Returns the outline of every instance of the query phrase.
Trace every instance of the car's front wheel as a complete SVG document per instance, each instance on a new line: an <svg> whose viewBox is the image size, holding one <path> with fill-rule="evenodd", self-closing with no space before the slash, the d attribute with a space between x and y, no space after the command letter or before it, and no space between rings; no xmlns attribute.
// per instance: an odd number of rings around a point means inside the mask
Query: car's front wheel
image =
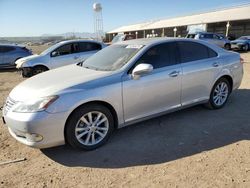
<svg viewBox="0 0 250 188"><path fill-rule="evenodd" d="M242 45L242 50L246 52L249 50L249 45L247 44L243 46Z"/></svg>
<svg viewBox="0 0 250 188"><path fill-rule="evenodd" d="M66 124L65 136L68 143L75 148L87 150L92 150L103 145L107 141L111 134L114 128L114 119L109 109L104 106L97 104L92 104L90 105L85 105L75 110L71 115L68 120Z"/></svg>
<svg viewBox="0 0 250 188"><path fill-rule="evenodd" d="M230 84L226 78L222 78L218 80L214 85L211 92L209 102L205 105L211 109L219 109L223 107L226 103L230 94L231 90L231 88Z"/></svg>
<svg viewBox="0 0 250 188"><path fill-rule="evenodd" d="M48 71L48 68L44 66L35 66L33 69L33 75L36 75L43 72Z"/></svg>

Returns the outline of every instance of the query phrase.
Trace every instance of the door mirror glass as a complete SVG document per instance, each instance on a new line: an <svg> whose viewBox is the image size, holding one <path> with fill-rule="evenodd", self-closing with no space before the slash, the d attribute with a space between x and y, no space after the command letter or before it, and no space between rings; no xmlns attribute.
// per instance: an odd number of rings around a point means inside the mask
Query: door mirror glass
<svg viewBox="0 0 250 188"><path fill-rule="evenodd" d="M59 55L59 52L55 51L54 50L51 54L51 57L55 57Z"/></svg>
<svg viewBox="0 0 250 188"><path fill-rule="evenodd" d="M152 71L153 70L153 66L150 64L140 64L138 65L133 69L132 74L133 79L139 79L141 75L147 74L148 73Z"/></svg>

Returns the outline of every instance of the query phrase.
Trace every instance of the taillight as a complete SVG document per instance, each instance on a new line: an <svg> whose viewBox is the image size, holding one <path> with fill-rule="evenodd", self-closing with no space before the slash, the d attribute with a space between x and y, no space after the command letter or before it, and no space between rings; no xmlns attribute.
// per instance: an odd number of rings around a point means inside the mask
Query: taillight
<svg viewBox="0 0 250 188"><path fill-rule="evenodd" d="M240 61L242 64L245 63L243 58L240 58Z"/></svg>

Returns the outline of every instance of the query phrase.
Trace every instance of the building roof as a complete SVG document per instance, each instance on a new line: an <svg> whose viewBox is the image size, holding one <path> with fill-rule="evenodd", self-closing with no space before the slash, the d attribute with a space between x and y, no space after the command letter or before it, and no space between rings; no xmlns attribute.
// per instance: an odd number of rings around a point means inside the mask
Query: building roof
<svg viewBox="0 0 250 188"><path fill-rule="evenodd" d="M161 28L174 27L201 24L220 22L233 21L242 20L246 20L250 19L250 4L240 6L224 9L216 10L208 12L195 14L191 15L173 18L146 22L142 23L125 26L123 26L108 32L109 33L114 33L125 32L134 31L145 30Z"/></svg>

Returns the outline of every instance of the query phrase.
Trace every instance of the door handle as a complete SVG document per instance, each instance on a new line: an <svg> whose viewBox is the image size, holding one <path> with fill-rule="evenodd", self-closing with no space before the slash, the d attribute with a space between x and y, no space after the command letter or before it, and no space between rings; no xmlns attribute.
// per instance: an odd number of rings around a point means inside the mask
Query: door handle
<svg viewBox="0 0 250 188"><path fill-rule="evenodd" d="M215 67L218 67L219 65L220 64L216 62L212 64L214 68Z"/></svg>
<svg viewBox="0 0 250 188"><path fill-rule="evenodd" d="M170 75L168 76L173 77L177 77L179 75L180 71L174 71L168 74Z"/></svg>

